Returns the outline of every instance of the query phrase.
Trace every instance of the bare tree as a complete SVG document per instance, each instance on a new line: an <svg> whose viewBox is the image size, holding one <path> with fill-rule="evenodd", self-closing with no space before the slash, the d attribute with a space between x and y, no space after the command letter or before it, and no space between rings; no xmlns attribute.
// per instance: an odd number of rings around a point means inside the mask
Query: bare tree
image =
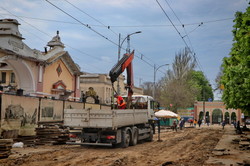
<svg viewBox="0 0 250 166"><path fill-rule="evenodd" d="M143 93L144 95L148 95L152 96L153 90L153 83L151 82L144 82L141 86L142 90L143 88Z"/></svg>
<svg viewBox="0 0 250 166"><path fill-rule="evenodd" d="M193 71L196 65L196 61L195 60L192 56L189 51L189 49L185 48L185 49L176 54L175 59L172 65L172 70L168 70L165 78L163 78L161 88L162 86L162 91L160 101L161 102L163 106L165 106L169 107L170 103L172 105L171 110L175 111L178 109L176 108L192 106L195 100L195 95L196 97L197 92L196 88L192 86L191 82L192 76L191 72Z"/></svg>

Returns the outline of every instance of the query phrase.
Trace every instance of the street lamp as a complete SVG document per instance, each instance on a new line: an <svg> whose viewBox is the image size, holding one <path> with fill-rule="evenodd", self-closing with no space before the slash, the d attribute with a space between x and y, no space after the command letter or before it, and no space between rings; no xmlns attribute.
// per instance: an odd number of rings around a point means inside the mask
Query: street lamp
<svg viewBox="0 0 250 166"><path fill-rule="evenodd" d="M121 35L119 32L119 37L118 52L118 62L120 59L120 57L122 45L127 38L127 46L126 53L130 53L130 36L136 34L141 33L141 31L138 31L127 35L120 44L121 39ZM118 76L117 83L117 93L120 94L119 77Z"/></svg>
<svg viewBox="0 0 250 166"><path fill-rule="evenodd" d="M154 65L154 77L153 90L153 97L155 100L155 83L156 77L156 73L159 69L160 68L164 66L168 66L170 64L164 64L162 65L161 65L156 68L156 65Z"/></svg>

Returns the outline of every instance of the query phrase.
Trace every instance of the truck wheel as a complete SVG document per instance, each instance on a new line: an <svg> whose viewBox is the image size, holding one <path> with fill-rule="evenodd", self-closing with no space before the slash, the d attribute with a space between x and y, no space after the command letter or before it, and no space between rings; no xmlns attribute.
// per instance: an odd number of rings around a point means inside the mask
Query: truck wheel
<svg viewBox="0 0 250 166"><path fill-rule="evenodd" d="M122 140L121 147L123 148L127 148L129 146L130 140L130 134L128 128L127 130L125 129L122 133Z"/></svg>
<svg viewBox="0 0 250 166"><path fill-rule="evenodd" d="M135 146L137 144L138 140L138 131L137 127L134 127L132 130L133 133L132 138L130 142L131 147L132 146Z"/></svg>

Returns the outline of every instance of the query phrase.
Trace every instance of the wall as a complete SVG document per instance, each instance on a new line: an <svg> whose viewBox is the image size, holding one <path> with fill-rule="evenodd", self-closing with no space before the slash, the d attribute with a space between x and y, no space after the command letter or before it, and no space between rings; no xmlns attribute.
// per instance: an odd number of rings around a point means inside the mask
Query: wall
<svg viewBox="0 0 250 166"><path fill-rule="evenodd" d="M71 109L103 109L101 110L111 109L110 106L97 104L75 102L59 100L54 100L42 98L29 97L25 96L18 96L6 94L0 94L0 136L5 132L9 132L11 133L16 132L15 136L16 135L20 135L24 136L35 135L35 129L37 126L37 122L40 121L63 120L63 112L64 108Z"/></svg>
<svg viewBox="0 0 250 166"><path fill-rule="evenodd" d="M61 60L58 60L58 61L50 65L45 67L44 78L43 76L44 80L43 79L44 84L43 87L44 93L51 93L52 85L60 80L62 80L65 85L67 86L66 89L69 90L75 90L71 88L74 87L74 77L69 71L65 65ZM60 64L61 70L62 71L60 75L58 75L57 70L57 69Z"/></svg>
<svg viewBox="0 0 250 166"><path fill-rule="evenodd" d="M39 99L37 98L29 98L29 100L25 97L11 95L7 95L3 94L1 96L1 121L0 126L2 131L17 130L19 135L34 135L34 129L36 126L37 119L38 117Z"/></svg>
<svg viewBox="0 0 250 166"><path fill-rule="evenodd" d="M228 112L230 117L231 118L231 115L234 111L236 114L237 122L239 119L240 123L242 121L241 116L241 110L237 109L239 110L233 109L226 109L226 107L224 103L225 102L196 102L194 108L195 108L194 117L194 118L198 120L199 119L199 115L201 111L202 113L205 106L205 112L209 112L209 117L210 115L209 119L211 123L212 121L212 114L214 110L219 109L223 112L222 113L223 117L222 121L225 120L224 117L225 117L225 113ZM229 118L229 123L231 123L231 119L230 120Z"/></svg>

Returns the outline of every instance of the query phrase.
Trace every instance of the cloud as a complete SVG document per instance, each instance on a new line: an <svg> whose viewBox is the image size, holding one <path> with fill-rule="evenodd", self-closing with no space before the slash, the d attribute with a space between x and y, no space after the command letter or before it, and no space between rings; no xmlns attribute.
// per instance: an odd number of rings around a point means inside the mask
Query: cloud
<svg viewBox="0 0 250 166"><path fill-rule="evenodd" d="M160 27L155 25L170 25L170 22L155 0L67 0L82 10L78 10L64 0L49 0L60 8L85 24L89 25L91 29L83 25L77 24L62 23L37 19L37 18L77 23L77 21L73 19L44 0L1 0L1 7L18 16L18 18L5 14L9 13L0 8L0 17L16 18L21 24L20 30L26 40L25 41L31 48L42 49L55 34L59 29L62 42L68 45L65 49L70 53L83 70L99 73L108 71L114 64L117 60L118 42L118 34L120 33L123 39L129 34L138 31L143 31L130 39L131 49L135 49L139 57L143 54L146 61L153 65L160 65L164 63L172 63L176 52L184 48L185 44L182 39L185 33L179 22L167 4L165 0L158 0L180 33L180 36L173 26ZM198 24L185 26L187 32L194 31L189 36L197 56L201 63L202 67L210 80L214 79L221 63L221 59L229 53L231 48L232 36L231 30L234 23L230 20L211 22L206 22L220 19L229 18L234 18L235 11L245 11L248 2L244 0L190 0L186 1L180 0L167 0L176 14L183 24L187 24L204 22L203 25L197 28ZM136 57L134 61L135 76L141 78L145 81L149 81L153 79L153 68L143 61ZM125 40L122 48L127 48L127 43ZM104 27L102 24L111 26L111 28ZM82 51L82 53L71 48L72 47ZM143 25L153 25L151 28ZM158 72L159 77L163 76ZM189 43L185 36L185 40ZM212 73L209 69L213 69ZM126 52L123 49L122 53Z"/></svg>

